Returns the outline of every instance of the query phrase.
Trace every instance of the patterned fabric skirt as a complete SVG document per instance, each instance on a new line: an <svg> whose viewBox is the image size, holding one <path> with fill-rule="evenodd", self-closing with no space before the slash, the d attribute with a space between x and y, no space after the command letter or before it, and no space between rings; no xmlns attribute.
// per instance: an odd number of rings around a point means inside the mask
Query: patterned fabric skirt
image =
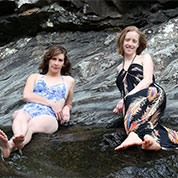
<svg viewBox="0 0 178 178"><path fill-rule="evenodd" d="M47 115L52 116L56 118L56 116L53 110L49 107L48 106L36 103L28 103L24 105L21 110L26 111L32 118L42 115Z"/></svg>
<svg viewBox="0 0 178 178"><path fill-rule="evenodd" d="M162 149L178 149L178 132L160 125L159 122L160 117L163 115L166 105L166 95L163 89L159 86L155 84L147 88L142 90L132 95L127 96L124 101L125 106L124 125L127 135L131 132L135 132L142 139L147 134L153 136L155 140L159 143Z"/></svg>

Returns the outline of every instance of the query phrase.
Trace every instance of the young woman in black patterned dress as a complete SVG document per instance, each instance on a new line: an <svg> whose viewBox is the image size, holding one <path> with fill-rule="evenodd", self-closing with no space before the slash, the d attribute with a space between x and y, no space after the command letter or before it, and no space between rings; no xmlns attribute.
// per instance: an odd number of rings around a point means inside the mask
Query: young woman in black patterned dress
<svg viewBox="0 0 178 178"><path fill-rule="evenodd" d="M122 99L118 102L116 107L113 111L114 113L123 112L124 120L124 126L128 137L117 147L114 149L117 150L124 149L130 146L136 145L140 145L142 149L149 150L172 149L178 149L178 132L167 128L158 124L159 119L163 115L166 105L166 95L163 89L159 85L155 83L153 72L153 63L150 54L145 54L141 55L141 53L146 47L146 41L145 36L137 27L133 26L129 26L121 32L117 42L117 45L119 52L123 57L123 61L117 68L118 74L117 78L116 83L122 95Z"/></svg>

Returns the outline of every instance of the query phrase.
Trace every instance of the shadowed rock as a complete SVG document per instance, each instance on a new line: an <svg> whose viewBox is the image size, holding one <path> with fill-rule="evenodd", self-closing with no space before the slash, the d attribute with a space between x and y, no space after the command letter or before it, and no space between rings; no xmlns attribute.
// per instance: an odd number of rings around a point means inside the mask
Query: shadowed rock
<svg viewBox="0 0 178 178"><path fill-rule="evenodd" d="M139 27L150 27L153 25L162 23L170 19L178 16L178 6L176 0L158 0L154 1L136 0L125 0L127 1L119 0L84 0L49 0L21 0L17 1L5 0L0 0L0 27L0 44L1 46L15 39L26 36L34 36L40 32L53 32L57 31L59 32L67 30L71 31L75 31L77 30L82 31L101 30L111 28L118 30L129 25L136 25Z"/></svg>
<svg viewBox="0 0 178 178"><path fill-rule="evenodd" d="M126 135L123 128L117 129L105 129L101 124L98 128L96 125L85 126L79 124L71 127L61 127L57 133L50 135L44 134L46 135L40 134L34 135L33 141L23 149L23 154L21 155L17 152L12 153L11 158L5 159L5 163L0 161L0 165L2 164L0 175L5 175L15 177L58 177L62 178L71 177L81 178L106 177L137 177L139 174L139 177L176 177L177 173L177 165L178 157L176 152L168 151L161 151L157 152L151 151L144 151L139 147L132 147L126 150L120 151L118 152L114 151L114 147L122 142ZM2 173L6 172L6 174Z"/></svg>

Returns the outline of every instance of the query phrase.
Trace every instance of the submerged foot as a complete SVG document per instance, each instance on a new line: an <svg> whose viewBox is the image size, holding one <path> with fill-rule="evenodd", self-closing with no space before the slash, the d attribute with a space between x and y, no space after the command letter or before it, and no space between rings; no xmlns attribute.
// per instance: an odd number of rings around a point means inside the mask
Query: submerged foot
<svg viewBox="0 0 178 178"><path fill-rule="evenodd" d="M19 148L17 149L22 149L24 146L23 142L24 140L24 136L22 135L18 135L20 136L15 136L12 138L13 144L14 142L14 147Z"/></svg>
<svg viewBox="0 0 178 178"><path fill-rule="evenodd" d="M142 141L136 133L133 132L132 131L124 141L122 144L115 148L115 150L118 150L125 149L131 146L138 145L142 145Z"/></svg>
<svg viewBox="0 0 178 178"><path fill-rule="evenodd" d="M144 137L144 141L142 143L142 149L147 150L160 150L161 149L160 144L157 143L152 136L148 135L145 135Z"/></svg>
<svg viewBox="0 0 178 178"><path fill-rule="evenodd" d="M0 143L1 151L4 157L9 157L10 155L11 149L9 145L8 139L5 133L1 130L0 131Z"/></svg>

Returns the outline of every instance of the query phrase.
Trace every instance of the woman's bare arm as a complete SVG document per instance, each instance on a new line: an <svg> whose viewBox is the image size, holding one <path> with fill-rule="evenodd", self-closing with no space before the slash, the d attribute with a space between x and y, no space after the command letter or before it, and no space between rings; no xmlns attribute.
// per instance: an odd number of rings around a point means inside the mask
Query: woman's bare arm
<svg viewBox="0 0 178 178"><path fill-rule="evenodd" d="M153 81L153 62L151 56L148 54L144 54L142 59L143 71L143 80L141 80L137 86L127 94L128 95L126 96L131 95L137 92L150 86L150 85Z"/></svg>

